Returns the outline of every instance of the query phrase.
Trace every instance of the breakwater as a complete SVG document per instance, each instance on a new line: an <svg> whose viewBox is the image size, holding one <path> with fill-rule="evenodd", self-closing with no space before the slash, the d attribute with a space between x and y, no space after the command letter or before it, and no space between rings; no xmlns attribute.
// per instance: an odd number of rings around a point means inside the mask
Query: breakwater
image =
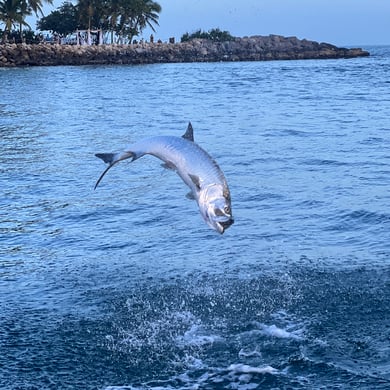
<svg viewBox="0 0 390 390"><path fill-rule="evenodd" d="M33 66L78 65L109 64L139 64L162 63L195 62L241 61L291 60L298 59L323 59L350 58L368 56L368 52L358 48L350 49L337 47L327 43L322 43L294 37L285 37L277 35L238 38L224 42L215 42L208 40L197 39L181 43L149 43L122 45L101 45L87 46L48 44L29 45L25 44L0 44L0 67Z"/></svg>

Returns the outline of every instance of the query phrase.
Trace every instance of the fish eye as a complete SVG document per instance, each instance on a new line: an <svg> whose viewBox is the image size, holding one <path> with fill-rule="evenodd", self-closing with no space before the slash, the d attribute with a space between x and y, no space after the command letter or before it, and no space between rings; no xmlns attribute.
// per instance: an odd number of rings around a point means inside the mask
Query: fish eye
<svg viewBox="0 0 390 390"><path fill-rule="evenodd" d="M227 214L230 214L231 213L231 209L230 206L226 205L224 208L224 212Z"/></svg>

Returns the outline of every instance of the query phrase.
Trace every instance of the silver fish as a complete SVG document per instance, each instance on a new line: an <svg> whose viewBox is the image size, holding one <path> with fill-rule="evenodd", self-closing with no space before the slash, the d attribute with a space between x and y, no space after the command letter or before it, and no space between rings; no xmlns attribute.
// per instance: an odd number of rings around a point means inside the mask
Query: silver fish
<svg viewBox="0 0 390 390"><path fill-rule="evenodd" d="M213 229L221 234L234 223L231 207L231 198L229 188L227 182L223 173L215 161L211 158L209 154L200 147L194 142L192 125L189 123L186 133L182 137L170 136L157 136L144 139L130 146L123 151L118 153L99 153L95 155L100 158L109 165L96 182L95 189L109 169L118 162L129 158L133 161L147 154L152 155L164 161L164 167L174 170L191 189L189 197L196 200L201 214L207 224Z"/></svg>

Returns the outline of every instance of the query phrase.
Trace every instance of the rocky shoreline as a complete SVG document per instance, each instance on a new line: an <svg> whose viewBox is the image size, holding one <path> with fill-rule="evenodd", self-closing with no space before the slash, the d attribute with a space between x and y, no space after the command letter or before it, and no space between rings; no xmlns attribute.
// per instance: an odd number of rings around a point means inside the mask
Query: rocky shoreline
<svg viewBox="0 0 390 390"><path fill-rule="evenodd" d="M294 37L285 37L277 35L238 38L224 42L217 42L197 39L181 43L148 43L124 45L105 45L85 46L50 44L29 45L25 44L0 44L0 67L45 66L70 65L121 64L140 64L163 63L236 61L294 60L299 59L324 59L351 58L369 56L368 52L358 48L350 49L342 48L326 43L320 43Z"/></svg>

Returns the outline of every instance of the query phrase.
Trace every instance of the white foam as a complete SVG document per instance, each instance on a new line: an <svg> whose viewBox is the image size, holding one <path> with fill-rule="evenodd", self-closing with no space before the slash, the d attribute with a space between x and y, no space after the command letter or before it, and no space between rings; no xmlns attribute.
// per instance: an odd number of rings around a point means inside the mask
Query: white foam
<svg viewBox="0 0 390 390"><path fill-rule="evenodd" d="M183 336L179 336L176 340L179 346L196 346L201 347L207 345L209 345L222 340L222 338L216 335L210 335L204 334L204 330L203 330L201 325L197 324L193 324L184 334Z"/></svg>
<svg viewBox="0 0 390 390"><path fill-rule="evenodd" d="M231 364L228 368L229 371L233 371L234 374L277 374L278 370L269 365L261 367L255 367L243 364Z"/></svg>
<svg viewBox="0 0 390 390"><path fill-rule="evenodd" d="M203 362L202 360L191 355L186 354L186 355L184 359L185 366L191 369L196 370L202 369L205 367Z"/></svg>
<svg viewBox="0 0 390 390"><path fill-rule="evenodd" d="M247 358L248 357L260 357L262 356L261 352L257 350L257 348L253 349L255 350L249 350L241 349L238 354L239 357Z"/></svg>
<svg viewBox="0 0 390 390"><path fill-rule="evenodd" d="M268 325L262 325L263 333L270 336L278 338L285 338L298 339L302 339L302 337L298 335L293 332L290 332L281 328L280 328L275 325L266 326Z"/></svg>

